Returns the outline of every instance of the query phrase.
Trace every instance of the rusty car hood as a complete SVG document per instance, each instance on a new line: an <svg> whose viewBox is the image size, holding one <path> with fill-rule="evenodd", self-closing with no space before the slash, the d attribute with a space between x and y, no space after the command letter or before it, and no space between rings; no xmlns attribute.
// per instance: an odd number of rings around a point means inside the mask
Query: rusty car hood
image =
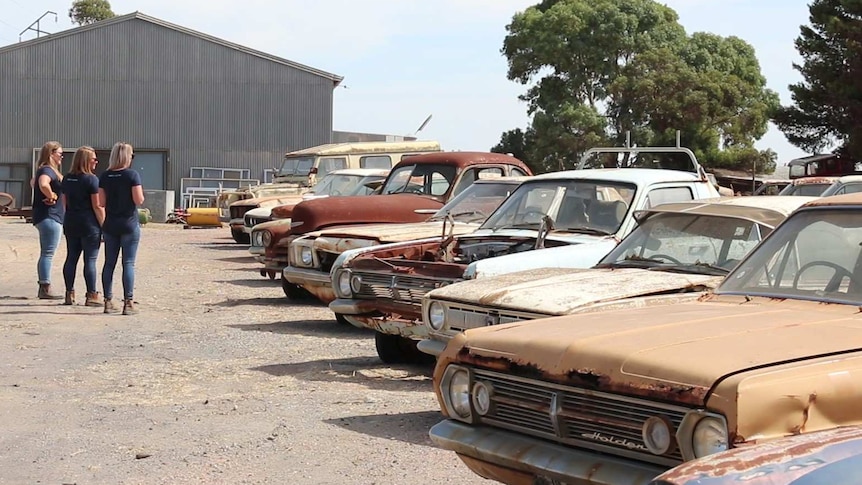
<svg viewBox="0 0 862 485"><path fill-rule="evenodd" d="M358 224L424 222L432 216L426 213L415 213L419 209L439 209L444 205L441 201L429 196L410 194L391 194L387 195L329 197L306 200L294 206L292 217L297 226L291 232L295 234L304 234L308 232L332 226Z"/></svg>
<svg viewBox="0 0 862 485"><path fill-rule="evenodd" d="M380 244L400 242L442 236L443 225L442 221L428 221L416 223L375 224L367 224L333 227L320 231L308 232L307 236L317 238L322 244L329 245L340 241L361 239L378 241ZM447 224L447 235L450 227L455 235L465 234L473 231L479 227L479 223L466 223L456 222L453 227Z"/></svg>
<svg viewBox="0 0 862 485"><path fill-rule="evenodd" d="M456 285L445 286L429 293L428 297L503 309L553 315L566 315L593 304L629 298L667 293L680 293L686 291L701 291L714 288L721 282L722 277L708 275L679 273L641 269L589 269L539 268L461 282Z"/></svg>
<svg viewBox="0 0 862 485"><path fill-rule="evenodd" d="M671 309L661 306L549 318L469 330L453 338L437 362L459 361L508 372L523 372L559 383L603 390L703 405L710 389L722 378L758 368L858 350L862 347L862 315L856 306L801 301L712 295L702 301L675 305Z"/></svg>
<svg viewBox="0 0 862 485"><path fill-rule="evenodd" d="M239 200L231 204L233 206L250 206L254 207L275 206L285 204L295 204L303 200L301 195L277 195L279 196L256 197Z"/></svg>

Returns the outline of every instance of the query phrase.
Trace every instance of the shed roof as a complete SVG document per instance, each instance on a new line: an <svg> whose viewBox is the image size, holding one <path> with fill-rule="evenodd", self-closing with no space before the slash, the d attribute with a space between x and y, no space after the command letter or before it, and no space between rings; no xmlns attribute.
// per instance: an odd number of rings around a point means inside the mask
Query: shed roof
<svg viewBox="0 0 862 485"><path fill-rule="evenodd" d="M54 41L58 39L78 34L82 32L103 28L115 24L132 20L140 20L196 37L243 53L264 59L331 80L336 86L342 81L343 77L321 70L260 51L175 24L136 11L131 13L117 16L104 20L25 41L13 44L0 48L0 54L42 43Z"/></svg>

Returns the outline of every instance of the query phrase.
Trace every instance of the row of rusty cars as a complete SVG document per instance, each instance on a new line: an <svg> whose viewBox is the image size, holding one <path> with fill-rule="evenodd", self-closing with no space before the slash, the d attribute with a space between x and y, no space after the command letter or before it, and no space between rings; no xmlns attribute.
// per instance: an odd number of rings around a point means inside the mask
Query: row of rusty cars
<svg viewBox="0 0 862 485"><path fill-rule="evenodd" d="M862 195L812 197L795 195L723 197L689 149L677 147L610 147L589 149L576 169L533 176L526 165L509 155L474 152L433 152L402 158L363 195L318 197L271 208L269 220L252 225L250 251L262 265L262 275L279 274L288 299L315 298L330 306L336 321L372 330L379 358L388 363L434 363L434 388L444 419L429 431L434 444L456 453L471 470L486 478L513 484L595 484L858 483L861 415L856 406L862 396Z"/></svg>

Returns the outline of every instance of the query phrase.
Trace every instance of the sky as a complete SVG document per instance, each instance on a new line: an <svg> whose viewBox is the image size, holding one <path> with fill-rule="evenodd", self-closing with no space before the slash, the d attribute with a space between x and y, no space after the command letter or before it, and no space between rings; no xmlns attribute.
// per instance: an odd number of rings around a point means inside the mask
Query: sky
<svg viewBox="0 0 862 485"><path fill-rule="evenodd" d="M334 93L333 129L412 136L430 114L432 118L416 137L438 140L445 150L489 150L505 131L529 126L526 104L517 99L528 87L507 79L507 61L500 51L508 24L515 13L537 4L539 0L350 0L112 0L111 7L118 16L135 11L345 77ZM754 47L769 88L779 93L783 105L792 103L787 86L802 80L791 64L800 60L793 44L801 25L808 23L808 0L664 0L677 14L688 33L703 31L742 38ZM57 12L43 16L38 28L51 34L74 27L68 15L72 0L0 0L0 46L36 37L36 32L27 28L48 11ZM758 148L777 151L779 165L805 154L793 145L773 126L757 144Z"/></svg>

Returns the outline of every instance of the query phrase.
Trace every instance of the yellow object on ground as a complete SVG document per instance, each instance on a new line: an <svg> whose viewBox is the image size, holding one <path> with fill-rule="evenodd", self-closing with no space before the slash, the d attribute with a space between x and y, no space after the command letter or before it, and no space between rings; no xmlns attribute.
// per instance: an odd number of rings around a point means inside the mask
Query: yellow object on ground
<svg viewBox="0 0 862 485"><path fill-rule="evenodd" d="M219 211L217 207L208 208L191 208L187 209L186 225L191 226L206 226L221 227L222 223L219 218Z"/></svg>

